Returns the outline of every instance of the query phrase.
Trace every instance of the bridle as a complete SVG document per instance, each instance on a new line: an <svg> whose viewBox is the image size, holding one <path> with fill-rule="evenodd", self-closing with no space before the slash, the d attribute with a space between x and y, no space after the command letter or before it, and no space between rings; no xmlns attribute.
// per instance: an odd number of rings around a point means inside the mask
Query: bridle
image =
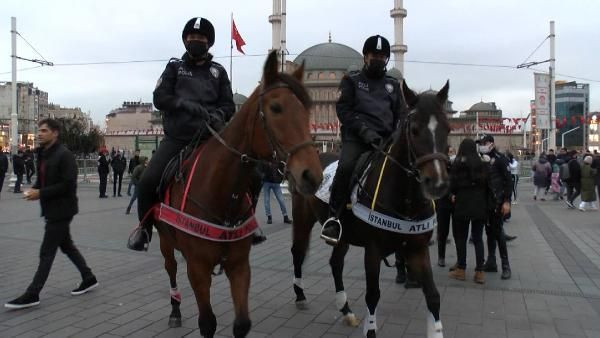
<svg viewBox="0 0 600 338"><path fill-rule="evenodd" d="M446 165L449 160L447 155L440 152L436 152L417 157L415 150L414 143L412 139L410 131L411 123L411 119L416 113L413 111L407 114L401 127L399 128L397 133L393 133L385 144L395 144L397 140L395 139L402 137L403 133L406 138L406 143L408 151L406 153L408 166L405 165L389 153L389 149L386 151L380 147L376 147L376 150L382 155L386 157L391 162L403 170L409 177L413 177L416 181L420 183L420 168L427 163L436 160L443 161Z"/></svg>
<svg viewBox="0 0 600 338"><path fill-rule="evenodd" d="M226 149L240 157L241 163L247 163L251 162L258 163L280 163L284 164L284 169L287 168L287 165L290 158L300 150L305 147L314 145L313 140L307 140L293 146L289 149L286 150L276 138L272 130L267 123L266 116L263 109L263 102L265 94L274 89L285 88L292 89L289 85L283 82L278 82L261 90L258 103L258 109L254 123L256 123L256 119L260 118L264 132L265 131L272 155L272 159L266 160L251 156L247 153L243 153L229 145L227 143L207 122L206 124L207 128L214 138L222 144ZM254 133L250 138L254 140Z"/></svg>

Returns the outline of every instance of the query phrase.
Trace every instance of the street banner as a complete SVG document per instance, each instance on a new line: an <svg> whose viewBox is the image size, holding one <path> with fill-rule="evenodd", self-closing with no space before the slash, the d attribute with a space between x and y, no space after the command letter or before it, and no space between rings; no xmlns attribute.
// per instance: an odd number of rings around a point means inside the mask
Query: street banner
<svg viewBox="0 0 600 338"><path fill-rule="evenodd" d="M536 122L537 128L542 129L550 129L550 104L549 100L550 84L550 77L548 74L540 73L534 73L535 100L536 116Z"/></svg>

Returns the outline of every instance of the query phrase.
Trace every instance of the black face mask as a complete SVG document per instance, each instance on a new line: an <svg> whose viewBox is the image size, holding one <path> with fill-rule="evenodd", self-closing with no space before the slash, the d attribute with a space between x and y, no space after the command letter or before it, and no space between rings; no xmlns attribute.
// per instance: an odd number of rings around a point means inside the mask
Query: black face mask
<svg viewBox="0 0 600 338"><path fill-rule="evenodd" d="M187 42L186 48L188 53L192 58L197 59L202 59L207 56L206 55L208 51L208 44L205 42L198 41L194 40Z"/></svg>
<svg viewBox="0 0 600 338"><path fill-rule="evenodd" d="M367 75L372 78L380 78L384 76L385 75L386 63L385 61L378 59L371 59L369 64L365 66Z"/></svg>

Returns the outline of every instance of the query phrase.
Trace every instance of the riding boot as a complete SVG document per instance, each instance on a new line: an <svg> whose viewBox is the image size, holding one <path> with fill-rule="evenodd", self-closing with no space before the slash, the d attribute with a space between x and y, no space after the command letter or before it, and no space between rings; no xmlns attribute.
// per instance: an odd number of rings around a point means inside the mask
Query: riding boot
<svg viewBox="0 0 600 338"><path fill-rule="evenodd" d="M152 223L146 222L139 227L134 230L128 239L127 248L137 251L147 251L151 240L152 234Z"/></svg>

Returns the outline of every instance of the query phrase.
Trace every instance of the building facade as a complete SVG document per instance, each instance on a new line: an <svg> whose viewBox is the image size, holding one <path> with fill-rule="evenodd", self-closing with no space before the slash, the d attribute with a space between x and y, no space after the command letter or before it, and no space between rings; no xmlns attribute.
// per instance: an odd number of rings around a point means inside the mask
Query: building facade
<svg viewBox="0 0 600 338"><path fill-rule="evenodd" d="M112 110L105 118L106 126L104 133L105 146L110 150L123 150L127 156L135 151L135 149L141 149L144 155L150 155L152 150L156 149L158 142L163 138L162 119L160 112L154 110L152 103L148 103L139 101L126 101L118 108Z"/></svg>
<svg viewBox="0 0 600 338"><path fill-rule="evenodd" d="M86 132L88 132L94 127L93 122L91 118L89 113L85 113L79 107L71 108L66 107L62 107L58 104L50 103L48 106L47 114L44 115L40 114L40 119L48 118L59 119L66 119L75 120L79 122L84 127Z"/></svg>
<svg viewBox="0 0 600 338"><path fill-rule="evenodd" d="M589 84L578 83L574 82L556 81L556 91L555 95L556 101L555 107L557 124L556 135L556 144L561 147L585 149L588 145L589 111ZM564 146L562 143L562 137L564 132L574 130L564 135Z"/></svg>
<svg viewBox="0 0 600 338"><path fill-rule="evenodd" d="M40 90L31 83L27 82L17 82L17 102L18 130L19 138L18 143L20 148L30 147L34 147L37 124L41 116L47 115L48 109L48 93ZM2 82L0 85L0 148L7 149L10 145L11 136L10 133L10 127L12 103L12 86L11 82Z"/></svg>

